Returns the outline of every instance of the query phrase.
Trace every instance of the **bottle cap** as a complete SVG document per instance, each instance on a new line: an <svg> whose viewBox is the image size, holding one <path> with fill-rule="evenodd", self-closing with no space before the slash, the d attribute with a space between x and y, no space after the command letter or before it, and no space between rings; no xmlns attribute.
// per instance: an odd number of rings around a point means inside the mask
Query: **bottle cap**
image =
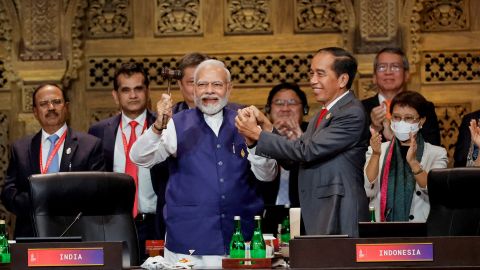
<svg viewBox="0 0 480 270"><path fill-rule="evenodd" d="M0 224L5 224L5 220L0 220Z"/></svg>
<svg viewBox="0 0 480 270"><path fill-rule="evenodd" d="M254 220L259 220L262 218L260 216L256 215L254 218Z"/></svg>
<svg viewBox="0 0 480 270"><path fill-rule="evenodd" d="M234 220L240 220L241 219L240 216L234 216Z"/></svg>
<svg viewBox="0 0 480 270"><path fill-rule="evenodd" d="M369 211L374 211L375 210L374 206L369 206Z"/></svg>

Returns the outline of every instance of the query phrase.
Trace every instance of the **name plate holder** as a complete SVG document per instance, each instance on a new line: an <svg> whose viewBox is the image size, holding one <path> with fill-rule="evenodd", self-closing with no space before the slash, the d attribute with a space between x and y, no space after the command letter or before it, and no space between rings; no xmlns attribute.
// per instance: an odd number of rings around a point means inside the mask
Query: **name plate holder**
<svg viewBox="0 0 480 270"><path fill-rule="evenodd" d="M125 242L120 241L116 242L49 242L27 243L16 243L11 245L11 270L24 270L28 269L43 270L55 268L56 270L81 268L82 270L99 269L120 269L130 267L130 257L128 249Z"/></svg>

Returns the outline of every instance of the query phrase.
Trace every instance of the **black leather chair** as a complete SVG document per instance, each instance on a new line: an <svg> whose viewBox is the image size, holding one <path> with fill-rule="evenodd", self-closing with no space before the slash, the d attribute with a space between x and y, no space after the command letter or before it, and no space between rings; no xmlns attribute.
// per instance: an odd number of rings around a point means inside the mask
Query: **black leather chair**
<svg viewBox="0 0 480 270"><path fill-rule="evenodd" d="M471 236L480 235L480 168L472 167L464 168L435 169L430 171L428 175L428 190L431 208L427 221L427 231L429 236Z"/></svg>
<svg viewBox="0 0 480 270"><path fill-rule="evenodd" d="M132 214L135 192L135 185L132 177L123 173L101 172L62 172L53 174L33 175L29 178L30 182L34 225L37 237L59 237L81 212L80 217L63 236L81 236L83 241L126 241L130 255L130 265L139 265L139 258L138 239Z"/></svg>

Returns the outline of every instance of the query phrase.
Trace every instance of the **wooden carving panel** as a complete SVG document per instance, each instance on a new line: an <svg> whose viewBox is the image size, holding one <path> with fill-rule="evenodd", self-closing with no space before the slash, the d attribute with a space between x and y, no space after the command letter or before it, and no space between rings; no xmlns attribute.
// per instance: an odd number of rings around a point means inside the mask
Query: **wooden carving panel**
<svg viewBox="0 0 480 270"><path fill-rule="evenodd" d="M7 18L8 18L8 15L5 9L4 5L2 1L0 1L0 41L5 40L7 37L9 31L11 31L11 27L9 22Z"/></svg>
<svg viewBox="0 0 480 270"><path fill-rule="evenodd" d="M9 144L8 146L9 138L9 134L8 129L9 125L8 112L6 111L0 111L0 173L0 187L1 185L0 193L3 189L4 183L9 160ZM0 204L0 219L6 220L6 224L11 228L11 216L6 210L2 204Z"/></svg>
<svg viewBox="0 0 480 270"><path fill-rule="evenodd" d="M92 111L90 114L90 125L102 120L113 116L119 113L119 111L118 110L106 109L99 109Z"/></svg>
<svg viewBox="0 0 480 270"><path fill-rule="evenodd" d="M308 75L310 60L313 55L309 53L301 53L297 54L273 54L239 55L216 55L215 58L224 62L232 75L232 81L243 86L250 86L255 87L275 84L283 81L308 82ZM106 57L92 57L88 59L87 70L87 89L113 89L112 83L115 70L124 62L135 61L143 64L146 69L150 79L152 88L166 88L166 83L160 75L160 71L162 67L176 67L177 62L182 56L161 56L157 57L114 58Z"/></svg>
<svg viewBox="0 0 480 270"><path fill-rule="evenodd" d="M155 31L155 36L196 35L202 35L201 16L201 9L200 0L156 0L155 15L156 28Z"/></svg>
<svg viewBox="0 0 480 270"><path fill-rule="evenodd" d="M227 0L227 5L225 19L225 34L268 34L272 33L271 16L271 0Z"/></svg>
<svg viewBox="0 0 480 270"><path fill-rule="evenodd" d="M130 37L133 35L132 24L132 7L129 0L90 0L87 12L87 37L92 38L105 38L126 37Z"/></svg>
<svg viewBox="0 0 480 270"><path fill-rule="evenodd" d="M341 32L342 29L343 19L345 19L345 8L341 0L295 0L295 13L296 17L295 26L295 32L299 33L320 32Z"/></svg>
<svg viewBox="0 0 480 270"><path fill-rule="evenodd" d="M24 85L22 88L22 106L23 112L29 113L33 111L33 101L32 97L34 90L37 86L38 85Z"/></svg>
<svg viewBox="0 0 480 270"><path fill-rule="evenodd" d="M8 81L7 80L6 72L5 68L4 61L3 59L0 59L0 89L4 89L6 86Z"/></svg>
<svg viewBox="0 0 480 270"><path fill-rule="evenodd" d="M469 0L455 0L451 1L435 0L424 0L422 3L423 5L421 30L425 32L442 31L448 31L469 30L469 7L470 5Z"/></svg>
<svg viewBox="0 0 480 270"><path fill-rule="evenodd" d="M358 93L357 97L361 100L374 96L378 91L377 86L373 83L371 75L367 77L360 77L358 80Z"/></svg>
<svg viewBox="0 0 480 270"><path fill-rule="evenodd" d="M463 116L470 112L472 106L468 103L458 103L454 104L450 103L444 103L440 104L436 104L435 109L438 118L441 134L441 142L443 147L447 150L449 161L449 167L453 167L453 156L455 148L455 144L457 140L459 128L460 127Z"/></svg>
<svg viewBox="0 0 480 270"><path fill-rule="evenodd" d="M22 40L20 44L20 58L25 61L36 60L57 60L62 58L61 42L61 35L60 28L61 22L60 18L62 13L60 7L61 3L60 0L24 0L22 3L21 15L22 13Z"/></svg>
<svg viewBox="0 0 480 270"><path fill-rule="evenodd" d="M423 57L422 70L421 74L423 83L439 83L446 82L467 83L480 83L480 51L475 51L451 52L445 51L447 52L427 52L423 53Z"/></svg>

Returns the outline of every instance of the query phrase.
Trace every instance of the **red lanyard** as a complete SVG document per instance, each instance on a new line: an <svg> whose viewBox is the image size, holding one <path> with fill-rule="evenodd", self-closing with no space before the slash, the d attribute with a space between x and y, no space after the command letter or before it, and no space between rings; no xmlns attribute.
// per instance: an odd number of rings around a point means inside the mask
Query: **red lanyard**
<svg viewBox="0 0 480 270"><path fill-rule="evenodd" d="M41 173L44 174L47 172L50 165L54 157L57 153L60 147L64 141L66 137L67 131L66 133L66 129L60 138L56 143L54 148L48 157L47 160L45 167L46 168L43 168L42 155L42 143L41 141L40 148L40 157L39 157Z"/></svg>
<svg viewBox="0 0 480 270"><path fill-rule="evenodd" d="M129 153L128 144L126 138L126 136L123 131L123 122L121 119L120 124L120 129L122 136L122 140L125 154L126 160ZM141 133L142 135L145 130L146 130L147 125L147 121L145 118L144 126ZM133 130L132 128L131 132L135 132L134 128Z"/></svg>

